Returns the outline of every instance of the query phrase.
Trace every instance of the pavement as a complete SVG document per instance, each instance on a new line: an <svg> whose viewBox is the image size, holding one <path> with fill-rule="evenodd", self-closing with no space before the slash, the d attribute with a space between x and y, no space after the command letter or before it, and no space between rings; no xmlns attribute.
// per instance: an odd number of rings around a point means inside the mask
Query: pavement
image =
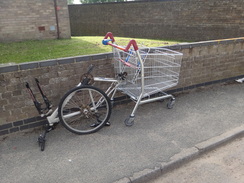
<svg viewBox="0 0 244 183"><path fill-rule="evenodd" d="M114 107L111 117L111 127L105 127L96 133L88 135L76 135L69 132L59 125L58 128L48 134L45 151L40 151L36 141L38 136L41 131L37 130L30 132L12 134L5 138L0 138L0 183L41 183L45 182L54 183L138 183L149 182L158 177L164 176L189 162L200 158L210 151L244 135L244 84L237 83L233 83L213 85L181 93L176 95L176 103L173 109L166 109L166 101L162 102L155 102L139 106L137 111L134 125L130 127L125 126L123 121L131 112L134 106L134 102ZM178 182L182 182L178 175L174 175L178 180ZM244 150L242 146L242 155Z"/></svg>
<svg viewBox="0 0 244 183"><path fill-rule="evenodd" d="M211 151L196 159L185 164L180 167L157 178L148 182L149 183L209 183L240 183L244 182L244 137L238 138L222 146Z"/></svg>

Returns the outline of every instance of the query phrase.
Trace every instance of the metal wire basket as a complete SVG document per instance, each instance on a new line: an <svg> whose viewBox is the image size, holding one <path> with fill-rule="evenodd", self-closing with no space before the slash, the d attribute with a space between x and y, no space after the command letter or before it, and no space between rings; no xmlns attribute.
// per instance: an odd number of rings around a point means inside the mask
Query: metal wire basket
<svg viewBox="0 0 244 183"><path fill-rule="evenodd" d="M143 68L139 60L138 56L134 50L130 50L126 52L116 48L113 48L114 63L114 67L116 76L122 73L126 73L127 76L125 81L118 89L131 97L136 100L143 91L143 97L148 97L153 94L157 93L177 85L179 78L181 63L182 58L183 54L175 51L164 48L140 48L139 51L143 66ZM142 71L142 67L144 70L144 75L142 76ZM144 82L141 81L144 76Z"/></svg>

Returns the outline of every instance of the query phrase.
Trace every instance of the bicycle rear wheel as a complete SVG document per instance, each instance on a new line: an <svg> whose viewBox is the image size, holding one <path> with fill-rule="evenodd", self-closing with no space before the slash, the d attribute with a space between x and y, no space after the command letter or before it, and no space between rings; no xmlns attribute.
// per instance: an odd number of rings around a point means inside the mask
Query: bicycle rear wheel
<svg viewBox="0 0 244 183"><path fill-rule="evenodd" d="M97 131L102 128L109 119L111 114L111 103L109 99L105 93L101 90L95 87L91 86L81 86L73 89L67 92L63 97L60 102L58 112L59 118L64 127L68 130L76 134L88 134L93 133Z"/></svg>

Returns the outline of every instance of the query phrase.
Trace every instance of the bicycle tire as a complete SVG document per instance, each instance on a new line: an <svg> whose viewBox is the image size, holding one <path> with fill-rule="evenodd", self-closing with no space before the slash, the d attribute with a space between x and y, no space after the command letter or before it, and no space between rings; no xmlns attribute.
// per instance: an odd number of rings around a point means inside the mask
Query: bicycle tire
<svg viewBox="0 0 244 183"><path fill-rule="evenodd" d="M91 86L85 85L87 86L80 86L70 90L63 97L60 102L58 110L58 115L61 122L64 127L71 132L80 135L93 133L101 129L109 119L111 114L111 104L110 100L104 92L98 88ZM95 122L98 125L94 125Z"/></svg>

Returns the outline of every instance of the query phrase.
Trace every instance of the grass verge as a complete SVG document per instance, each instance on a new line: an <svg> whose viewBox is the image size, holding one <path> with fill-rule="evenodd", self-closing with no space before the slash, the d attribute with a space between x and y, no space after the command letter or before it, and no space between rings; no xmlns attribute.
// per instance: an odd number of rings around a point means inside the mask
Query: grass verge
<svg viewBox="0 0 244 183"><path fill-rule="evenodd" d="M106 46L101 43L103 38L104 37L98 36L83 36L81 37L72 37L71 39L51 40L36 40L19 42L11 43L0 43L0 64L13 63L21 63L26 62L35 61L68 57L83 55L87 55L100 53L111 52L112 49L111 46ZM155 47L175 44L180 42L178 41L154 40L150 39L135 39L139 45L141 44L148 47ZM118 45L126 46L131 38L117 37L119 38L115 38Z"/></svg>

